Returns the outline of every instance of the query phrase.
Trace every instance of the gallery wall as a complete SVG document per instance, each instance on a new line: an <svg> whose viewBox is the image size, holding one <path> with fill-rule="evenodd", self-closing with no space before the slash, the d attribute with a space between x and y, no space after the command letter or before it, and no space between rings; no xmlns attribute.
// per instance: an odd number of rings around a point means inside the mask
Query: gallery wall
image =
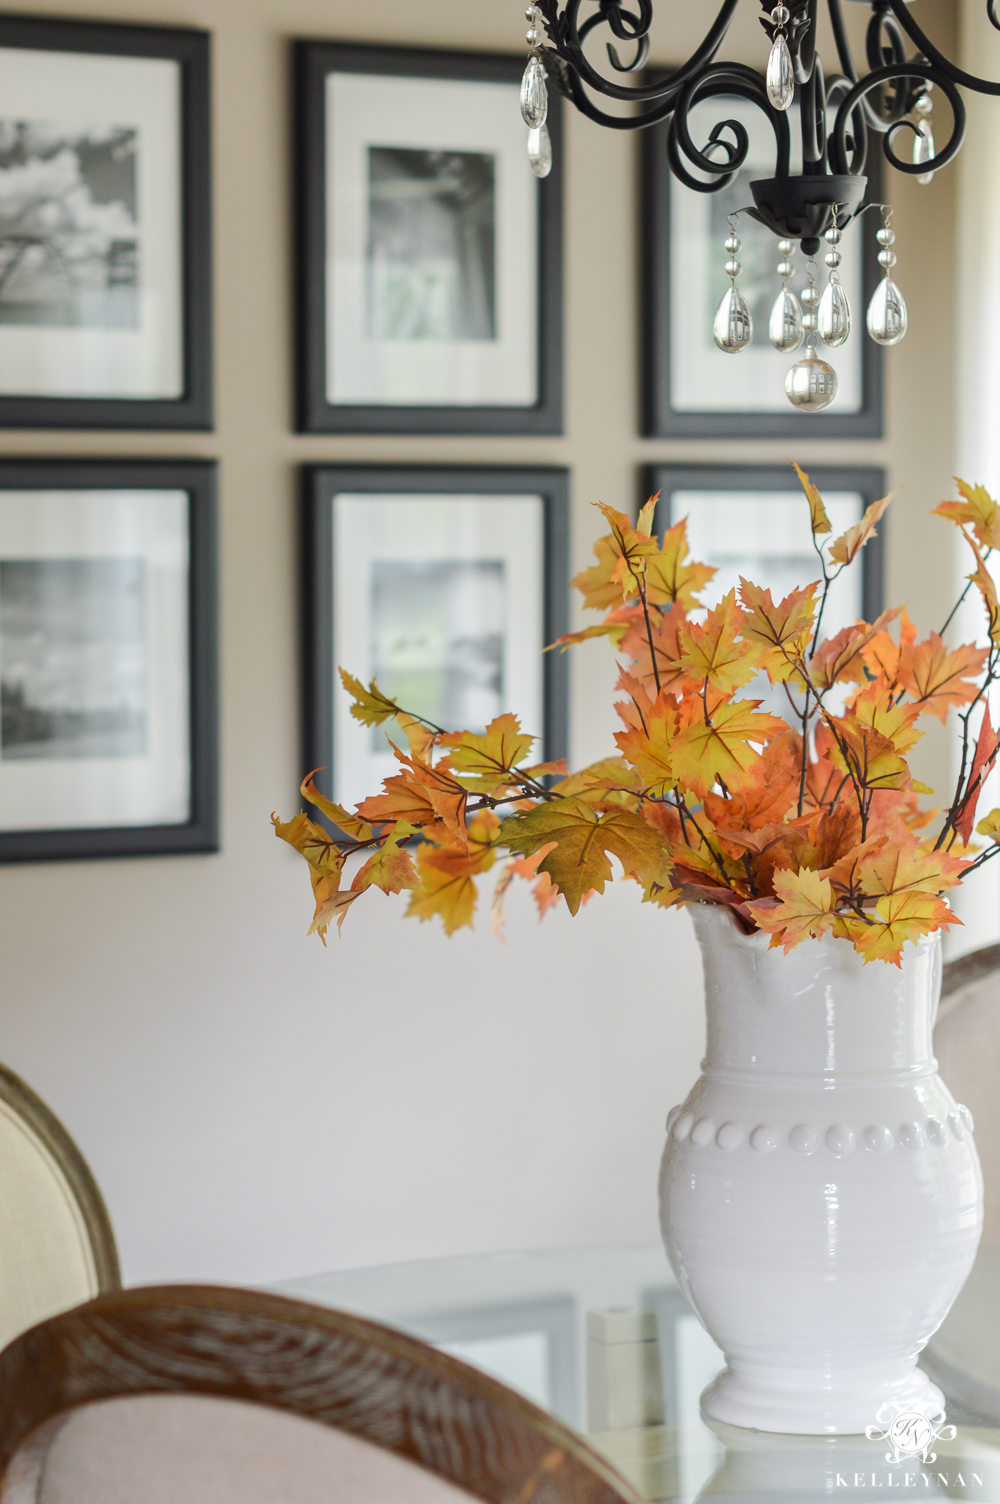
<svg viewBox="0 0 1000 1504"><path fill-rule="evenodd" d="M526 893L512 896L505 946L483 925L446 943L437 927L402 919L403 904L374 893L325 949L305 935L311 907L302 863L272 838L269 815L299 807L295 467L308 461L558 464L572 467L572 565L584 568L598 527L590 502L634 505L639 466L655 460L783 461L882 465L903 491L888 529L888 598L906 598L925 629L944 616L951 583L950 545L925 511L950 491L956 444L952 408L956 172L944 172L929 188L893 181L901 283L910 307L910 335L887 355L886 437L868 441L667 442L638 439L637 180L635 142L569 115L563 173L566 187L566 426L563 438L304 437L291 432L290 46L294 34L516 52L524 29L520 1L379 0L366 8L340 0L21 0L20 11L208 27L213 33L217 430L209 434L4 432L5 454L216 457L221 462L222 850L218 855L7 867L0 870L1 1058L41 1091L80 1142L107 1197L129 1282L188 1277L258 1282L335 1268L462 1252L655 1238L654 1185L666 1111L687 1092L703 1047L700 968L688 918L644 908L632 890L596 898L575 921L557 912L539 926ZM600 645L587 645L572 662L571 758L591 761L610 746L612 661ZM694 6L661 0L658 56L685 56L695 43ZM750 4L735 35L742 54L762 65L765 45ZM951 6L936 5L931 19L947 43ZM941 769L944 744L930 740L927 767Z"/></svg>

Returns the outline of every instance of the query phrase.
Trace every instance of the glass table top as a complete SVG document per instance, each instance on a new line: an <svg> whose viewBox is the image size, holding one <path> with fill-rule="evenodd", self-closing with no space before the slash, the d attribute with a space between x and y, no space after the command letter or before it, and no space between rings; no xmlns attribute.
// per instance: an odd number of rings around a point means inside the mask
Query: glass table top
<svg viewBox="0 0 1000 1504"><path fill-rule="evenodd" d="M271 1287L281 1293L343 1309L401 1328L489 1372L583 1432L650 1501L778 1501L797 1504L893 1488L902 1497L965 1499L1000 1504L1000 1248L984 1246L962 1295L921 1361L944 1391L956 1437L932 1443L925 1461L913 1456L892 1460L888 1441L857 1436L828 1438L778 1436L704 1421L698 1397L725 1361L690 1309L658 1245L597 1247L439 1259L300 1278Z"/></svg>

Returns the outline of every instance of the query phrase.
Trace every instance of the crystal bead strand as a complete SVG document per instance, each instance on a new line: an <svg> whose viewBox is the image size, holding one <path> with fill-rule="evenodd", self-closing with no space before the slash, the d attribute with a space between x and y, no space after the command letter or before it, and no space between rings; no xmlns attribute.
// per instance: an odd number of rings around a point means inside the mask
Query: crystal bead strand
<svg viewBox="0 0 1000 1504"><path fill-rule="evenodd" d="M724 243L728 258L724 268L726 275L731 278L731 285L720 302L713 321L713 336L718 347L726 353L738 353L747 347L752 340L753 324L750 308L744 296L736 286L735 280L742 270L742 264L735 258L743 243L735 233L734 216L729 216L730 234Z"/></svg>
<svg viewBox="0 0 1000 1504"><path fill-rule="evenodd" d="M881 248L877 259L885 274L874 293L867 311L867 328L872 339L880 345L889 346L898 343L906 335L908 318L905 300L891 276L897 257L891 248L897 239L889 225L892 209L883 205L883 226L875 236Z"/></svg>
<svg viewBox="0 0 1000 1504"><path fill-rule="evenodd" d="M537 4L529 4L524 12L529 28L524 36L530 52L521 84L520 101L522 116L529 129L527 150L529 162L536 176L543 178L549 174L552 164L552 150L547 124L548 100L546 74L539 51L544 35L541 29L542 12Z"/></svg>
<svg viewBox="0 0 1000 1504"><path fill-rule="evenodd" d="M794 292L787 286L794 269L790 259L796 245L792 240L783 239L777 244L781 259L776 268L778 276L782 279L783 285L772 307L769 319L768 332L770 341L775 348L783 353L792 353L801 346L804 335L801 306Z"/></svg>
<svg viewBox="0 0 1000 1504"><path fill-rule="evenodd" d="M794 67L787 39L786 29L790 18L790 12L786 5L779 3L771 10L770 19L777 29L769 56L765 75L767 96L772 107L783 112L790 108L794 97Z"/></svg>
<svg viewBox="0 0 1000 1504"><path fill-rule="evenodd" d="M935 145L930 116L933 110L933 102L930 96L934 84L928 81L923 92L915 102L914 109L920 118L917 123L917 133L913 145L912 159L914 164L921 165L932 160L935 154ZM934 175L932 171L916 175L917 183L925 185L932 181Z"/></svg>
<svg viewBox="0 0 1000 1504"><path fill-rule="evenodd" d="M820 295L815 282L815 264L811 259L807 264L808 285L801 292L801 302L805 310L802 319L806 342L806 355L790 369L786 377L785 390L789 400L797 410L807 414L821 412L835 399L838 388L838 379L834 368L817 356L817 336L818 320L816 309L820 301Z"/></svg>
<svg viewBox="0 0 1000 1504"><path fill-rule="evenodd" d="M827 286L822 296L818 310L818 334L824 344L830 347L837 347L846 342L851 330L851 309L847 295L840 282L839 269L843 258L838 247L843 236L838 224L838 205L833 207L833 223L826 231L824 237L829 248L824 258L829 273Z"/></svg>

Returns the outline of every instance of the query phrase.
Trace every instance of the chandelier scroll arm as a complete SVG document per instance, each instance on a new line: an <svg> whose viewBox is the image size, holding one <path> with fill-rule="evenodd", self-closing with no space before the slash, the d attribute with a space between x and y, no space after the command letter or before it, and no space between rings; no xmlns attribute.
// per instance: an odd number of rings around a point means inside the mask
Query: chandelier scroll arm
<svg viewBox="0 0 1000 1504"><path fill-rule="evenodd" d="M775 177L787 177L789 173L791 136L787 114L773 109L768 101L763 80L753 69L741 64L721 64L708 70L689 85L675 108L668 140L668 153L673 171L686 185L701 193L721 191L745 161L749 150L749 138L744 125L735 121L721 121L710 135L710 144L718 144L728 152L726 164L717 163L696 147L690 133L688 118L691 109L702 100L718 96L743 98L763 111L772 127L776 144ZM720 181L705 183L693 177L683 164L682 157L700 171L717 177ZM729 125L736 139L736 144L722 141L716 132Z"/></svg>
<svg viewBox="0 0 1000 1504"><path fill-rule="evenodd" d="M610 20L605 11L591 17L581 25L578 20L582 0L568 0L561 22L558 16L558 0L541 0L541 8L553 51L580 81L596 91L618 101L644 104L676 99L702 67L713 60L727 34L740 0L724 0L712 25L699 47L683 65L666 78L644 86L619 85L600 75L583 53L583 41L593 28ZM624 126L617 126L617 117L584 109L589 118L616 128L632 129L656 122L662 115L630 118ZM571 97L581 110L580 98L587 97L573 93ZM622 40L641 41L640 36L628 35Z"/></svg>
<svg viewBox="0 0 1000 1504"><path fill-rule="evenodd" d="M947 77L950 81L979 93L1000 96L1000 81L985 80L966 72L950 61L939 51L908 13L905 0L888 0L894 15L902 28L922 53L941 75ZM995 15L995 0L988 0L987 10L994 25L998 25Z"/></svg>
<svg viewBox="0 0 1000 1504"><path fill-rule="evenodd" d="M838 55L844 74L852 85L858 85L860 78L854 59L843 16L841 0L828 0L828 10ZM866 97L862 96L859 103L864 115L867 128L883 136L891 127L891 122L884 120L872 106Z"/></svg>
<svg viewBox="0 0 1000 1504"><path fill-rule="evenodd" d="M896 170L910 176L939 170L956 156L964 140L967 116L962 96L949 77L928 63L912 62L899 66L891 65L875 70L853 87L841 102L830 139L830 157L835 173L847 172L846 134L851 113L866 93L888 82L898 82L907 77L922 78L938 86L949 100L953 113L953 127L948 141L932 159L922 163L905 162L897 156L892 146L892 136L900 128L916 129L908 120L901 120L892 125L883 142L883 151L888 161Z"/></svg>

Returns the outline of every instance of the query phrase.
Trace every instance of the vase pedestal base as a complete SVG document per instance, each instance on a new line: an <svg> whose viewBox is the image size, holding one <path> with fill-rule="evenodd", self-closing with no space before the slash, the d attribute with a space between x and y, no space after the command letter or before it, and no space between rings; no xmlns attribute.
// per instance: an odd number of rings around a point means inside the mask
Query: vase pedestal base
<svg viewBox="0 0 1000 1504"><path fill-rule="evenodd" d="M891 1414L911 1409L932 1418L944 1414L943 1393L912 1360L903 1365L896 1364L890 1369L838 1370L835 1380L817 1381L817 1375L753 1365L726 1367L700 1396L705 1416L739 1427L786 1434L817 1435L863 1435L868 1427L879 1424L879 1412L887 1403L897 1407Z"/></svg>

